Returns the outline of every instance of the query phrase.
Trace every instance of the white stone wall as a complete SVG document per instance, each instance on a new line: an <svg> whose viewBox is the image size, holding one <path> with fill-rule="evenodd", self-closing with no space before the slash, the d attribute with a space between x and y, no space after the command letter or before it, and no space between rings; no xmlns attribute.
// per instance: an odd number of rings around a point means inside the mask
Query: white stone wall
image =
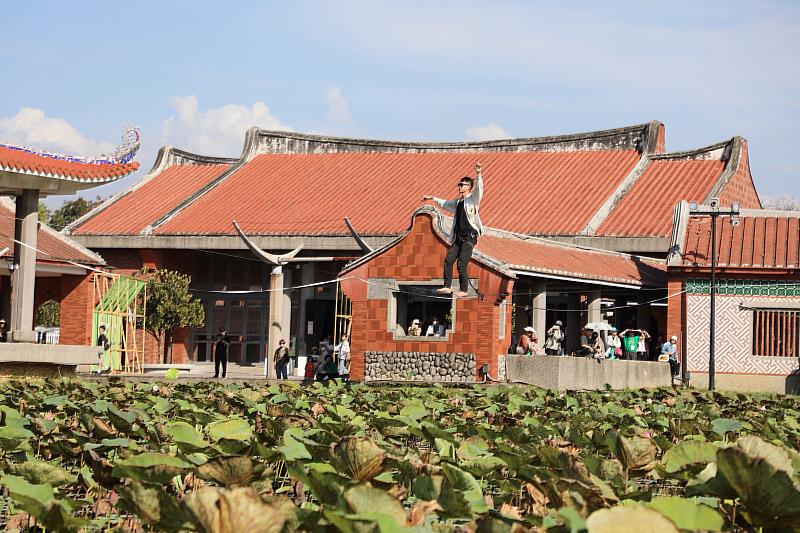
<svg viewBox="0 0 800 533"><path fill-rule="evenodd" d="M752 355L752 310L740 306L757 307L765 304L771 307L783 305L796 306L800 303L800 297L770 297L731 295L716 295L715 371L721 373L740 373L782 375L788 375L798 370L800 358L794 357L768 357ZM689 294L687 298L687 369L691 372L708 372L708 363L710 322L710 299L709 295Z"/></svg>

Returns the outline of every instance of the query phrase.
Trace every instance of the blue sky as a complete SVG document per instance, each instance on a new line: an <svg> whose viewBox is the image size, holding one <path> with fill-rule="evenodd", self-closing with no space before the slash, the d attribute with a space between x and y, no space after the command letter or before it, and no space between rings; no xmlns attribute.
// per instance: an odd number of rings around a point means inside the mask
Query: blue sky
<svg viewBox="0 0 800 533"><path fill-rule="evenodd" d="M800 167L793 138L800 116L800 68L800 4L788 2L583 2L205 2L199 0L150 2L16 2L3 6L5 25L0 38L0 64L5 75L0 102L0 140L94 156L118 144L123 124L135 124L142 129L143 147L138 158L144 170L124 181L89 193L107 195L136 180L152 166L158 146L167 144L210 155L239 156L247 126L361 137L429 141L537 136L612 128L658 119L666 124L668 151L705 146L739 134L749 140L752 171L762 198L786 194L800 199Z"/></svg>

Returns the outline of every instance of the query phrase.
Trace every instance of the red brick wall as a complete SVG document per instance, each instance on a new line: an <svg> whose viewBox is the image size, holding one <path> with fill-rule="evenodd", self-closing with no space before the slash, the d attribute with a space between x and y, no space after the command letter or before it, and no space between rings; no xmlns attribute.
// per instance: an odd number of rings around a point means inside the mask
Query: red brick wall
<svg viewBox="0 0 800 533"><path fill-rule="evenodd" d="M720 197L720 202L722 206L730 206L733 202L738 202L742 208L753 208L758 209L762 207L750 172L747 142L743 140L739 164L737 169L729 181L725 186Z"/></svg>
<svg viewBox="0 0 800 533"><path fill-rule="evenodd" d="M418 340L395 340L392 332L388 331L388 301L384 299L367 299L364 290L349 290L346 284L343 288L351 298L353 319L351 345L352 350L351 373L353 379L362 380L364 376L364 351L446 352L475 353L478 370L484 364L489 364L490 374L497 377L497 356L506 352L511 333L511 296L505 296L500 300L507 303L505 339L499 339L499 329L500 306L496 303L497 293L487 294L483 301L477 298L458 299L456 303L455 326L448 342ZM405 282L423 282L442 277L442 265L449 245L434 235L431 216L424 214L416 217L412 231L397 245L369 261L366 265L346 275L364 278L392 278ZM487 286L499 286L500 274L473 261L469 265L469 278L481 278L482 282L478 288L484 290L484 281L495 279L496 283L486 283ZM507 291L512 292L509 284Z"/></svg>
<svg viewBox="0 0 800 533"><path fill-rule="evenodd" d="M92 275L65 275L60 278L61 317L60 324L60 343L72 345L91 345L92 314L95 305L94 298L94 285Z"/></svg>

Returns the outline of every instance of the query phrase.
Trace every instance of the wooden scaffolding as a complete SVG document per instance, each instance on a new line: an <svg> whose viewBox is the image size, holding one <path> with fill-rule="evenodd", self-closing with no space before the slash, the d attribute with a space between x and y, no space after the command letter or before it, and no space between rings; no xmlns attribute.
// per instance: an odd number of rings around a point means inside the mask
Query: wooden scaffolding
<svg viewBox="0 0 800 533"><path fill-rule="evenodd" d="M92 332L92 344L97 346L98 330L101 325L105 326L109 347L105 351L102 369L107 369L112 373L143 373L143 366L145 350L147 288L144 280L108 273L94 273L94 301L96 305L93 315Z"/></svg>

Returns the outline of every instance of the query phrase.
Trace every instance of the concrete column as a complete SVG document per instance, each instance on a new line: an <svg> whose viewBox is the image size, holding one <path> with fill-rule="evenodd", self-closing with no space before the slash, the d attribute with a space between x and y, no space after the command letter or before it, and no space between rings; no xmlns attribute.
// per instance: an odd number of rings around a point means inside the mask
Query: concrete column
<svg viewBox="0 0 800 533"><path fill-rule="evenodd" d="M270 291L269 314L268 318L269 322L269 333L267 357L265 360L265 375L274 378L272 374L274 371L274 353L278 346L279 340L283 337L285 329L282 321L284 314L284 297L282 289L284 285L284 276L281 266L275 266L270 275Z"/></svg>
<svg viewBox="0 0 800 533"><path fill-rule="evenodd" d="M544 280L540 282L535 282L531 284L531 305L532 309L531 318L531 325L537 332L539 340L539 346L543 347L547 330L546 319L547 293L547 284Z"/></svg>
<svg viewBox="0 0 800 533"><path fill-rule="evenodd" d="M15 269L12 276L11 320L11 337L13 342L36 342L36 337L33 328L33 315L36 266L36 255L38 220L38 208L39 190L25 189L22 195L16 198L15 240L23 242L26 246L15 243Z"/></svg>
<svg viewBox="0 0 800 533"><path fill-rule="evenodd" d="M601 291L592 291L587 294L588 300L588 318L587 322L599 322L603 320L601 302Z"/></svg>
<svg viewBox="0 0 800 533"><path fill-rule="evenodd" d="M575 350L580 336L580 327L584 326L580 322L580 314L574 311L580 308L580 295L576 293L570 293L568 296L568 309L566 325L566 336L564 342L564 347L565 353L569 353Z"/></svg>
<svg viewBox="0 0 800 533"><path fill-rule="evenodd" d="M650 319L650 308L649 304L643 303L648 301L647 295L640 291L637 300L640 304L636 308L636 327L640 329L651 330Z"/></svg>

